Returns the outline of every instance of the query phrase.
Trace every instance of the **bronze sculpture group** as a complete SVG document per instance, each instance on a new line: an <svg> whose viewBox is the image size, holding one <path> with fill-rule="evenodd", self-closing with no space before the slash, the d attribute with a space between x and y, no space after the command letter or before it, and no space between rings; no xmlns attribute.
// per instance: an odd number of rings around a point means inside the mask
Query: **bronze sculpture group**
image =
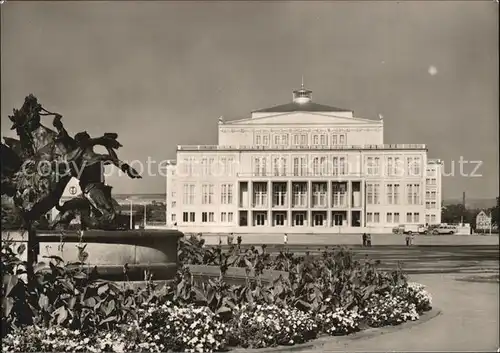
<svg viewBox="0 0 500 353"><path fill-rule="evenodd" d="M85 131L71 137L63 126L60 114L50 112L43 108L35 96L29 94L20 110L15 109L9 118L13 124L11 129L16 131L19 139L4 137L5 143L1 142L1 193L13 198L14 204L19 210L26 224L34 225L54 207L60 212L50 223L49 228L67 228L72 220L79 216L83 229L118 229L117 214L114 201L111 195L111 187L104 183L104 166L113 164L132 178L142 178L135 169L118 158L115 150L123 146L117 141L117 133L106 133L101 137L93 138ZM72 176L78 179L82 193L61 205L60 200ZM41 124L42 116L53 116L53 124L55 131ZM104 146L107 150L107 154L98 154L93 150L96 145Z"/></svg>

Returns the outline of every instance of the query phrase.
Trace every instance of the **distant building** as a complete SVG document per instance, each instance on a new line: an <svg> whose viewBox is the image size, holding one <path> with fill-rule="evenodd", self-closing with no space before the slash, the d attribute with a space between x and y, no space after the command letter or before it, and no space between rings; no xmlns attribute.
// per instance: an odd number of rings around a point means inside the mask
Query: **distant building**
<svg viewBox="0 0 500 353"><path fill-rule="evenodd" d="M484 231L489 230L492 228L492 218L483 211L481 211L477 214L476 219L476 229Z"/></svg>
<svg viewBox="0 0 500 353"><path fill-rule="evenodd" d="M374 120L355 117L353 111L314 103L311 91L303 87L293 92L293 102L252 112L250 117L226 122L220 117L218 124L218 145L177 146L177 160L167 166L166 195L167 223L185 232L306 233L330 233L391 232L394 226L400 224L439 224L441 220L441 162L427 159L427 147L422 144L383 144L383 117Z"/></svg>

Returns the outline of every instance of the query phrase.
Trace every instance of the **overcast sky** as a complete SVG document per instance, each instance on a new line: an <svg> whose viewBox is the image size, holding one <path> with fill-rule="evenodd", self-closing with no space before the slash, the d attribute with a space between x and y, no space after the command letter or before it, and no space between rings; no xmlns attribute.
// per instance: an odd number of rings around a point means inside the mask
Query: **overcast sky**
<svg viewBox="0 0 500 353"><path fill-rule="evenodd" d="M253 110L290 102L292 89L299 87L302 75L316 102L354 110L355 115L368 118L385 117L385 143L426 143L429 148L429 158L443 158L447 174L451 173L454 160L456 176L443 178L444 198L460 197L465 190L468 197L495 197L498 193L498 4L492 1L361 2L173 2L8 2L2 6L1 128L4 136L10 126L7 116L14 107L20 107L27 93L34 93L48 110L60 112L70 133L86 130L93 135L116 131L124 147L118 151L123 159L158 160L175 158L176 144L216 144L217 118L222 115L228 120L245 117ZM118 193L163 193L166 181L160 177L147 177L139 182L123 177L108 179ZM476 178L459 177L459 157L483 161ZM474 165L465 165L465 171L471 172Z"/></svg>

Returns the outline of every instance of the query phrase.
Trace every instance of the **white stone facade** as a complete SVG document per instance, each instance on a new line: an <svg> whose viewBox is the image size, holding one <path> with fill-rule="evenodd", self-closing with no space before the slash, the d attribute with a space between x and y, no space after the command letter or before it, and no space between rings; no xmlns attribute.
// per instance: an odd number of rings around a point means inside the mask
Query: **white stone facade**
<svg viewBox="0 0 500 353"><path fill-rule="evenodd" d="M177 159L168 165L167 182L167 223L184 232L223 233L330 233L391 232L393 227L404 223L440 224L441 204L441 165L439 161L428 161L426 145L419 144L391 145L383 142L383 119L372 120L355 117L352 111L311 103L311 91L302 89L294 92L294 99L292 103L251 113L250 118L225 122L219 118L218 145L200 146L178 146Z"/></svg>

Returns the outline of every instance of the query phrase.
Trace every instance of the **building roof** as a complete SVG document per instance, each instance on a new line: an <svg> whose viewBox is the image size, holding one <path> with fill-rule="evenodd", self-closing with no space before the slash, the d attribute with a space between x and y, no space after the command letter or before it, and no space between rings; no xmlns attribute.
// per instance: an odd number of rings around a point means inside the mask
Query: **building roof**
<svg viewBox="0 0 500 353"><path fill-rule="evenodd" d="M254 111L252 112L257 113L270 113L277 112L275 113L288 112L352 112L352 110L339 108L320 104L309 101L305 103L292 102L272 107Z"/></svg>

